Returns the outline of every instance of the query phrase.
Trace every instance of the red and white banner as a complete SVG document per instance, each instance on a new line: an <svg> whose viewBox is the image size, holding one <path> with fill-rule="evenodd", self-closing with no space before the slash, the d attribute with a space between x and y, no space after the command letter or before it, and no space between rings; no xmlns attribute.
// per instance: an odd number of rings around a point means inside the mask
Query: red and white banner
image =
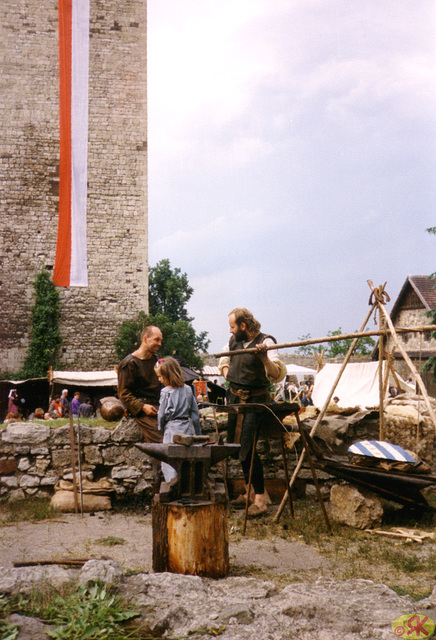
<svg viewBox="0 0 436 640"><path fill-rule="evenodd" d="M87 286L86 202L87 198L87 155L88 133L88 87L89 65L89 0L59 0L59 58L60 92L59 96L60 128L59 221L53 282L60 286Z"/></svg>

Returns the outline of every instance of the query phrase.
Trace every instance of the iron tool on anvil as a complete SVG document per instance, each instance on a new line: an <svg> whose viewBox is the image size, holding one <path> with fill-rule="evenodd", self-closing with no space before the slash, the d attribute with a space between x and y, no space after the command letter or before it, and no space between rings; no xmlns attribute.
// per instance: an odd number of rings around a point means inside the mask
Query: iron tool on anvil
<svg viewBox="0 0 436 640"><path fill-rule="evenodd" d="M280 361L277 351L270 347L278 342L273 336L260 332L261 325L246 308L235 308L228 316L231 338L223 350L227 352L255 348L256 352L236 355L232 357L222 356L219 362L220 372L230 383L227 399L228 404L247 403L270 403L269 382L278 383L286 377L286 366ZM246 483L248 486L252 455L254 436L263 414L251 413L237 415L228 414L228 441L242 444L239 455ZM265 495L263 465L258 454L254 450L252 474L252 483L254 490L253 504L248 508L248 516L253 517L261 516L267 512ZM246 496L241 499L241 504L245 506Z"/></svg>

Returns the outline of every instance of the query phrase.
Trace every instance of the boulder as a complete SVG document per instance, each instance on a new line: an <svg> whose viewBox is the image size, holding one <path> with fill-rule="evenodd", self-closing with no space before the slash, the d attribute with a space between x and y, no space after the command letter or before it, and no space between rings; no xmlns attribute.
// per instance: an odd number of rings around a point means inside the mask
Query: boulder
<svg viewBox="0 0 436 640"><path fill-rule="evenodd" d="M330 494L330 513L332 518L337 521L355 528L364 529L378 527L381 523L383 512L382 505L380 499L373 494L359 489L347 483L334 485L331 489Z"/></svg>

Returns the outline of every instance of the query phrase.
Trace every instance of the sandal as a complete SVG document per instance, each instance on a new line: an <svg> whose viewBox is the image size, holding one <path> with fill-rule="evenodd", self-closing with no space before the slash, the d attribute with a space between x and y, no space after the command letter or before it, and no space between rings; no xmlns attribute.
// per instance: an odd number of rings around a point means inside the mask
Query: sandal
<svg viewBox="0 0 436 640"><path fill-rule="evenodd" d="M251 518L254 518L266 515L268 512L268 510L266 506L265 509L262 509L255 504L252 504L248 509L247 515Z"/></svg>
<svg viewBox="0 0 436 640"><path fill-rule="evenodd" d="M246 496L245 496L241 494L238 497L231 501L230 505L234 508L239 509L245 508L246 504Z"/></svg>

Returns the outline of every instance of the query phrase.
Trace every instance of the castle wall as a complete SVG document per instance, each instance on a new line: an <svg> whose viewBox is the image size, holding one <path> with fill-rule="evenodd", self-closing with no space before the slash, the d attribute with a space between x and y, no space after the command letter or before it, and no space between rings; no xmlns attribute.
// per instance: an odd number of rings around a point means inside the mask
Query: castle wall
<svg viewBox="0 0 436 640"><path fill-rule="evenodd" d="M68 368L87 369L109 369L116 361L113 342L120 324L141 310L148 310L147 247L147 129L146 60L146 0L90 0L89 144L88 151L88 287L60 288L62 350L60 362ZM4 0L0 3L1 45L2 49L0 107L2 138L0 153L1 216L0 257L0 371L17 371L23 362L29 339L29 321L35 275L44 267L53 272L57 232L59 168L58 61L58 22L57 3L46 0Z"/></svg>

